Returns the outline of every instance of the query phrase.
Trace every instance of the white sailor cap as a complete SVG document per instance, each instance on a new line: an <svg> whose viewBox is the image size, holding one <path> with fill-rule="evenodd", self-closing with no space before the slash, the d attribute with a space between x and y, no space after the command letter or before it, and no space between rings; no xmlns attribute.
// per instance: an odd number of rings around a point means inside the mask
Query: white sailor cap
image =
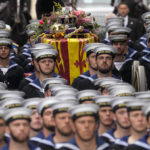
<svg viewBox="0 0 150 150"><path fill-rule="evenodd" d="M6 99L1 101L0 103L0 107L4 108L13 109L11 108L21 107L22 105L22 99L17 98L19 99L8 98Z"/></svg>
<svg viewBox="0 0 150 150"><path fill-rule="evenodd" d="M96 104L100 106L98 107L111 107L111 103L114 99L116 97L114 97L110 95L108 96L97 96L95 99Z"/></svg>
<svg viewBox="0 0 150 150"><path fill-rule="evenodd" d="M46 98L41 99L41 101L37 106L38 113L42 116L43 112L46 108L50 108L53 104L61 102L60 101L58 97L48 97Z"/></svg>
<svg viewBox="0 0 150 150"><path fill-rule="evenodd" d="M32 111L30 109L22 107L17 107L19 108L13 108L5 111L4 115L4 119L6 122L6 124L8 124L13 121L18 119L22 119L29 120L30 122L30 117L32 113Z"/></svg>
<svg viewBox="0 0 150 150"><path fill-rule="evenodd" d="M41 102L41 98L30 98L28 99L24 99L26 100L22 101L22 105L27 108L32 109L36 109L38 104Z"/></svg>
<svg viewBox="0 0 150 150"><path fill-rule="evenodd" d="M0 45L3 45L1 46L6 45L11 45L12 44L12 40L7 38L0 38Z"/></svg>
<svg viewBox="0 0 150 150"><path fill-rule="evenodd" d="M125 96L123 97L115 97L113 101L111 103L112 107L114 112L119 109L122 108L127 108L127 107L126 103L134 100L136 98L132 96Z"/></svg>
<svg viewBox="0 0 150 150"><path fill-rule="evenodd" d="M73 95L77 95L75 94L79 91L78 90L74 88L71 88L67 89L62 89L58 91L53 92L54 94L54 96L61 96L69 94L70 96L70 94Z"/></svg>
<svg viewBox="0 0 150 150"><path fill-rule="evenodd" d="M142 110L145 116L148 118L150 114L150 102L145 104L144 105L142 108Z"/></svg>
<svg viewBox="0 0 150 150"><path fill-rule="evenodd" d="M124 34L129 35L131 32L131 28L127 27L122 26L124 27L119 27L113 31L113 35L120 35Z"/></svg>
<svg viewBox="0 0 150 150"><path fill-rule="evenodd" d="M79 103L82 103L86 101L94 101L96 96L101 95L101 93L99 91L95 90L83 90L76 93L77 98L79 101Z"/></svg>
<svg viewBox="0 0 150 150"><path fill-rule="evenodd" d="M111 42L124 42L128 40L128 39L127 35L123 34L121 35L111 35L111 37L109 38Z"/></svg>
<svg viewBox="0 0 150 150"><path fill-rule="evenodd" d="M133 111L142 110L142 108L145 104L147 102L143 100L141 101L140 99L136 98L134 100L130 101L128 101L126 105L127 105L128 112Z"/></svg>
<svg viewBox="0 0 150 150"><path fill-rule="evenodd" d="M0 107L0 118L3 118L4 116L4 114L7 109L2 107Z"/></svg>
<svg viewBox="0 0 150 150"><path fill-rule="evenodd" d="M48 85L48 87L56 85L62 85L60 84L66 85L67 84L67 80L63 78L59 78L53 77L55 78L47 78L42 81L42 87L45 89Z"/></svg>
<svg viewBox="0 0 150 150"><path fill-rule="evenodd" d="M5 29L6 27L6 25L4 21L2 20L0 20L0 29Z"/></svg>
<svg viewBox="0 0 150 150"><path fill-rule="evenodd" d="M23 100L23 95L24 97L25 93L21 91L16 91L6 90L4 91L0 91L0 99L2 100L8 98L20 98L21 99L22 98Z"/></svg>
<svg viewBox="0 0 150 150"><path fill-rule="evenodd" d="M62 101L56 104L53 104L51 107L53 111L54 117L57 113L68 112L68 109L75 106L76 104L77 106L77 102L75 101Z"/></svg>
<svg viewBox="0 0 150 150"><path fill-rule="evenodd" d="M89 116L93 116L97 117L98 109L99 109L98 105L94 104L79 104L77 105L76 105L70 108L68 111L72 116L73 120L74 120L80 117Z"/></svg>
<svg viewBox="0 0 150 150"><path fill-rule="evenodd" d="M10 31L2 29L0 31L0 38L9 38L10 36Z"/></svg>
<svg viewBox="0 0 150 150"><path fill-rule="evenodd" d="M115 24L114 22L114 24L107 26L107 28L106 29L108 33L111 32L115 31L114 30L119 28L122 27L120 24Z"/></svg>
<svg viewBox="0 0 150 150"><path fill-rule="evenodd" d="M142 91L140 92L135 92L134 94L137 98L144 99L150 99L150 91Z"/></svg>
<svg viewBox="0 0 150 150"><path fill-rule="evenodd" d="M58 54L58 52L54 49L43 49L34 53L33 54L38 62L40 60L42 59L49 58L57 59L56 58Z"/></svg>
<svg viewBox="0 0 150 150"><path fill-rule="evenodd" d="M49 49L54 49L54 46L50 44L44 43L38 43L34 44L30 49L32 53L33 48L35 50Z"/></svg>
<svg viewBox="0 0 150 150"><path fill-rule="evenodd" d="M124 22L124 18L122 17L111 17L113 18L108 18L107 21L107 25L113 22L117 22L122 24L122 26Z"/></svg>
<svg viewBox="0 0 150 150"><path fill-rule="evenodd" d="M122 82L121 80L111 77L105 77L101 78L94 80L94 85L97 86L104 88L105 88L110 85L111 85Z"/></svg>
<svg viewBox="0 0 150 150"><path fill-rule="evenodd" d="M76 96L77 95L70 94L66 94L62 96L55 96L57 97L62 101L74 101L78 102L78 100Z"/></svg>
<svg viewBox="0 0 150 150"><path fill-rule="evenodd" d="M63 89L68 89L73 88L73 87L69 85L57 84L55 85L49 87L49 88L52 93L53 96L55 92Z"/></svg>
<svg viewBox="0 0 150 150"><path fill-rule="evenodd" d="M114 57L117 52L117 51L114 47L106 45L102 46L100 46L95 49L94 52L95 52L97 56L103 54L108 54L113 56Z"/></svg>
<svg viewBox="0 0 150 150"><path fill-rule="evenodd" d="M116 85L112 85L107 87L106 89L108 90L110 95L117 96L133 96L134 91L135 93L135 88L131 85L127 83L116 83Z"/></svg>
<svg viewBox="0 0 150 150"><path fill-rule="evenodd" d="M142 14L142 16L141 16L144 22L149 19L150 19L150 12L145 12L147 13Z"/></svg>
<svg viewBox="0 0 150 150"><path fill-rule="evenodd" d="M95 48L97 48L99 46L106 45L103 43L88 43L84 46L83 50L87 53L87 57L90 53L93 53Z"/></svg>

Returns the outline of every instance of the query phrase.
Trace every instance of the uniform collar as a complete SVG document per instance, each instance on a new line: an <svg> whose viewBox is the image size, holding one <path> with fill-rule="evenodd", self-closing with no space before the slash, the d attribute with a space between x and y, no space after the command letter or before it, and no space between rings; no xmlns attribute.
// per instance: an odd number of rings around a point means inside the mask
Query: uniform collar
<svg viewBox="0 0 150 150"><path fill-rule="evenodd" d="M42 130L36 137L38 137L42 139L44 139L44 135Z"/></svg>
<svg viewBox="0 0 150 150"><path fill-rule="evenodd" d="M40 83L39 78L37 78L30 83L28 84L34 87L39 90L41 90L39 91L43 93L44 92L43 88L42 88Z"/></svg>
<svg viewBox="0 0 150 150"><path fill-rule="evenodd" d="M150 58L149 60L150 54L148 54L144 56L140 59L147 61L148 62L150 62Z"/></svg>
<svg viewBox="0 0 150 150"><path fill-rule="evenodd" d="M53 139L55 134L53 133L52 133L45 139L49 141L51 141L54 145L55 143Z"/></svg>
<svg viewBox="0 0 150 150"><path fill-rule="evenodd" d="M35 72L33 73L29 76L25 78L27 80L31 82L36 79Z"/></svg>
<svg viewBox="0 0 150 150"><path fill-rule="evenodd" d="M128 48L128 52L129 53L125 54L126 59L131 58L138 52L133 49L129 47Z"/></svg>
<svg viewBox="0 0 150 150"><path fill-rule="evenodd" d="M79 77L87 79L85 78L87 78L91 76L89 70L88 71L80 75Z"/></svg>
<svg viewBox="0 0 150 150"><path fill-rule="evenodd" d="M150 148L150 146L147 142L148 135L145 135L143 138L135 142L134 145L136 145L145 149L149 150Z"/></svg>
<svg viewBox="0 0 150 150"><path fill-rule="evenodd" d="M114 133L116 129L117 128L112 128L114 129L111 129L107 132L102 134L102 137L104 137L108 139L110 140L108 141L115 142L116 140L115 136L114 138Z"/></svg>

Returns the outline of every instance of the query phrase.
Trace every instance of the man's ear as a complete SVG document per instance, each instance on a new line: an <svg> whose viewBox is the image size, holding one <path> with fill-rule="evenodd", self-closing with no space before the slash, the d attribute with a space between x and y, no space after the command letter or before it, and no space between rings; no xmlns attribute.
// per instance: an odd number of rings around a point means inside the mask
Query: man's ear
<svg viewBox="0 0 150 150"><path fill-rule="evenodd" d="M86 61L89 66L89 60L90 59L86 58Z"/></svg>
<svg viewBox="0 0 150 150"><path fill-rule="evenodd" d="M112 116L114 121L116 121L116 117L114 112L113 111L113 116Z"/></svg>

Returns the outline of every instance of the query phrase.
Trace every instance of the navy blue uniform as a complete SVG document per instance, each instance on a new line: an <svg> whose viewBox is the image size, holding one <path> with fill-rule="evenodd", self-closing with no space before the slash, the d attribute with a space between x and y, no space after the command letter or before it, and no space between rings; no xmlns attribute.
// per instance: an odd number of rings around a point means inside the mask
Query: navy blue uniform
<svg viewBox="0 0 150 150"><path fill-rule="evenodd" d="M32 74L21 81L19 86L19 90L21 90L31 82L36 79L35 72L33 73Z"/></svg>
<svg viewBox="0 0 150 150"><path fill-rule="evenodd" d="M2 68L0 68L0 82L4 82L6 83L9 90L11 90L18 89L20 82L24 77L24 72L22 67L15 63L11 60L7 71L6 73L3 73Z"/></svg>
<svg viewBox="0 0 150 150"><path fill-rule="evenodd" d="M25 97L23 98L27 98L40 97L44 97L44 90L41 86L41 84L38 78L36 79L31 82L26 86L24 87L22 91L25 92ZM60 78L60 76L55 73L53 73L53 77Z"/></svg>
<svg viewBox="0 0 150 150"><path fill-rule="evenodd" d="M80 149L77 144L75 140L75 138L73 138L67 143L61 143L63 144L56 145L56 149L61 150L80 150ZM109 146L109 144L105 143L100 139L102 138L96 137L97 149L98 150L107 150Z"/></svg>
<svg viewBox="0 0 150 150"><path fill-rule="evenodd" d="M78 89L79 83L81 80L86 79L91 76L89 70L88 71L82 74L76 78L74 80L72 84L72 85L74 88Z"/></svg>

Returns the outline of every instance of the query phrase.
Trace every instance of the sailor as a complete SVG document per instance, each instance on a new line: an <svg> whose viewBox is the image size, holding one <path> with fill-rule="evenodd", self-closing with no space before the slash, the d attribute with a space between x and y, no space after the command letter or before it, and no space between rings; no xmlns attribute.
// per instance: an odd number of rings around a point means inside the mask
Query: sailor
<svg viewBox="0 0 150 150"><path fill-rule="evenodd" d="M117 146L116 150L118 147L118 150L124 148L128 150L132 149L132 145L144 136L146 135L147 131L147 122L146 117L142 111L142 107L143 107L146 101L144 100L137 99L135 98L136 99L127 102L128 117L130 122L131 127L130 130L130 135L126 136L119 140L115 143Z"/></svg>
<svg viewBox="0 0 150 150"><path fill-rule="evenodd" d="M78 87L80 80L82 80L94 75L95 74L97 73L97 66L96 59L96 55L93 50L100 45L102 45L102 43L89 43L85 45L83 49L86 53L87 60L86 58L86 60L89 67L89 70L82 74L76 78L74 80L72 84L72 85L74 88L78 88Z"/></svg>
<svg viewBox="0 0 150 150"><path fill-rule="evenodd" d="M104 150L108 148L109 145L108 144L103 142L99 137L95 135L98 118L97 114L98 110L98 106L95 104L80 104L74 106L68 110L71 115L72 113L73 124L74 122L75 133L74 137L67 143L63 143L58 145L56 145L56 148L61 150L65 149L70 150L74 149L75 150L93 150L100 149Z"/></svg>
<svg viewBox="0 0 150 150"><path fill-rule="evenodd" d="M103 133L101 136L102 139L106 142L110 144L111 149L115 148L114 147L114 143L115 145L116 140L121 139L121 138L130 134L130 123L128 118L127 109L125 102L131 100L135 98L133 97L118 97L118 98L116 97L111 103L114 115L114 118L113 118L116 124L116 128L114 128L110 129L107 133Z"/></svg>
<svg viewBox="0 0 150 150"><path fill-rule="evenodd" d="M31 65L33 68L34 69L29 70L32 72L31 73L32 74L22 80L20 83L19 88L19 90L21 90L27 85L34 80L39 77L39 71L40 73L39 67L35 58L33 54L37 51L40 51L42 49L49 49L54 48L52 45L44 43L38 43L36 44L29 49L29 52L30 50L32 60L31 61ZM33 73L32 71L30 70L33 70Z"/></svg>
<svg viewBox="0 0 150 150"><path fill-rule="evenodd" d="M6 38L0 38L0 65L1 63L0 68L0 80L1 82L5 82L7 85L8 89L18 89L19 84L20 82L24 77L24 73L23 69L19 65L15 63L11 60L10 61L9 55L10 57L11 47L12 41L10 39Z"/></svg>
<svg viewBox="0 0 150 150"><path fill-rule="evenodd" d="M111 40L111 44L115 49L116 47L117 53L114 59L114 64L113 71L112 71L114 75L119 76L119 77L123 79L122 80L126 82L131 83L131 79L132 67L133 59L132 57L137 53L136 51L131 49L129 51L128 46L128 39L127 35L122 34L120 35L112 35L110 39ZM128 74L125 73L128 72Z"/></svg>
<svg viewBox="0 0 150 150"><path fill-rule="evenodd" d="M73 136L74 132L73 124L72 120L71 115L68 111L69 108L75 106L77 103L77 101L73 101L72 100L68 101L60 101L60 102L53 105L52 106L54 120L55 128L55 133L52 133L47 139L51 141L55 144L60 143L65 143L69 141Z"/></svg>
<svg viewBox="0 0 150 150"><path fill-rule="evenodd" d="M29 121L30 123L30 117L32 112L29 109L22 107L18 108L13 108L6 111L5 110L4 117L5 121L7 126L8 126L9 131L11 138L10 136L10 140L9 144L8 144L1 149L4 150L14 150L12 149L19 150L21 149L26 150L35 150L37 149L36 146L32 145L28 140L30 128Z"/></svg>
<svg viewBox="0 0 150 150"><path fill-rule="evenodd" d="M25 98L40 97L44 97L44 90L41 85L42 81L47 78L57 77L61 77L55 73L54 70L56 62L57 53L59 53L56 50L52 49L43 49L42 51L38 51L34 53L34 55L38 65L40 71L39 78L38 78L34 80L22 89L26 93Z"/></svg>
<svg viewBox="0 0 150 150"><path fill-rule="evenodd" d="M53 111L53 115L55 127L55 132L50 134L47 138L41 140L40 145L40 147L47 147L47 149L55 146L60 143L65 143L69 141L72 138L73 134L73 128L71 116L67 111L70 107L78 103L75 101L61 101L58 103L53 103L51 107Z"/></svg>
<svg viewBox="0 0 150 150"><path fill-rule="evenodd" d="M37 136L30 138L30 142L31 141L37 145L42 146L42 148L48 148L43 143L43 139L46 139L54 132L55 128L53 116L53 112L51 106L56 103L58 103L61 101L58 98L54 97L49 97L41 99L41 101L38 105L37 108L38 112L41 116L43 121L43 128L39 134ZM54 144L50 142L48 149L51 146L52 149L54 146Z"/></svg>
<svg viewBox="0 0 150 150"><path fill-rule="evenodd" d="M113 96L97 96L95 99L96 104L99 106L99 113L98 111L99 119L98 135L99 136L100 136L104 133L108 132L110 129L114 127L113 113L111 103L112 100L113 102L114 98Z"/></svg>
<svg viewBox="0 0 150 150"><path fill-rule="evenodd" d="M82 81L80 81L78 90L91 89L96 89L96 88L93 83L94 80L100 78L107 77L111 77L118 78L112 74L113 61L116 53L117 52L116 49L111 46L106 45L102 45L98 47L94 50L94 51L96 55L96 61L98 68L98 70L96 74L92 76L87 79L85 79Z"/></svg>
<svg viewBox="0 0 150 150"><path fill-rule="evenodd" d="M149 102L147 103L143 106L142 110L147 119L148 125L148 133L143 137L137 141L133 144L132 143L132 147L130 144L130 149L143 150L149 150L150 148L150 144L149 139L150 139L149 135L150 121L150 116L149 118L150 112L150 103Z"/></svg>
<svg viewBox="0 0 150 150"><path fill-rule="evenodd" d="M27 99L22 102L22 105L26 108L28 108L32 110L32 114L30 118L31 119L30 126L30 134L29 136L30 138L38 135L41 130L42 130L43 126L43 121L40 115L37 111L37 105L40 103L41 99L39 98L30 98L32 99Z"/></svg>

